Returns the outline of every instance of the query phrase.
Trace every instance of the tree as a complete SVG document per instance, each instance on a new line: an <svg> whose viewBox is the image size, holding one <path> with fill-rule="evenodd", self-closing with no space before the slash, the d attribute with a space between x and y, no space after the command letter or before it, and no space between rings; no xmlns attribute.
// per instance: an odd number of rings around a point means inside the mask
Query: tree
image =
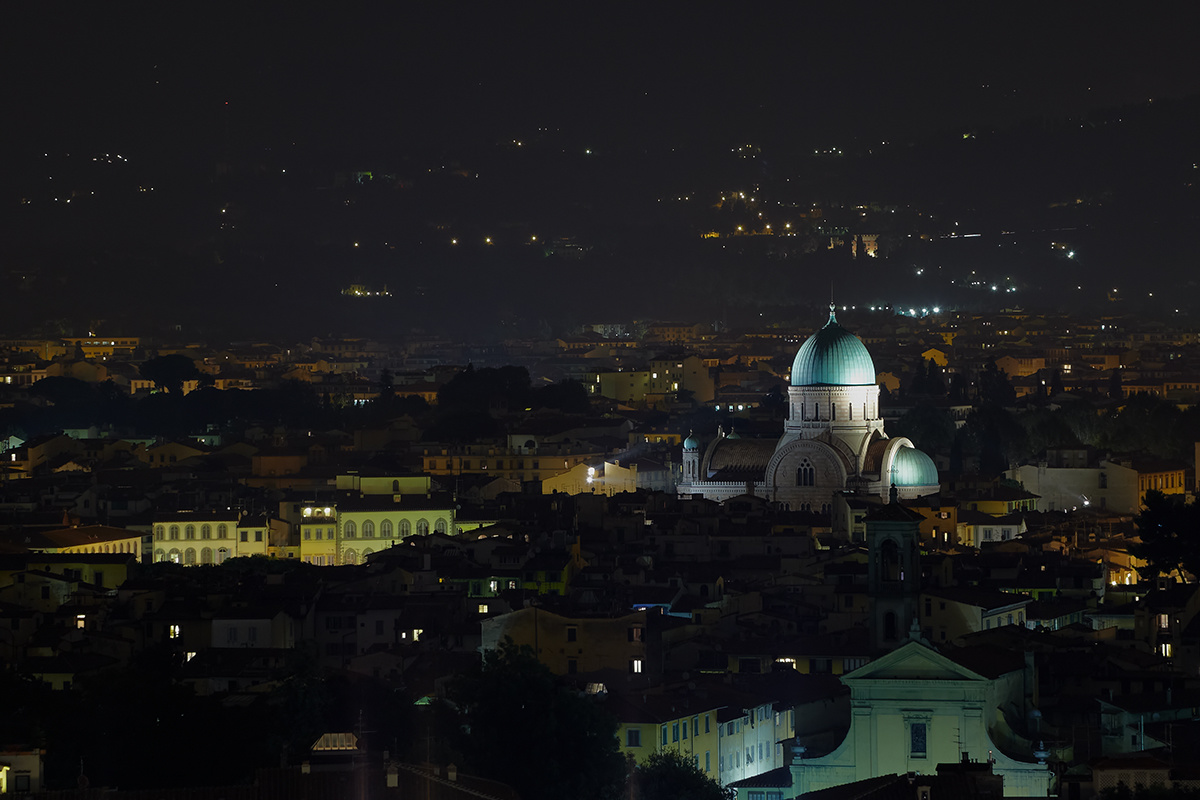
<svg viewBox="0 0 1200 800"><path fill-rule="evenodd" d="M692 759L674 750L668 750L651 754L645 764L636 767L633 778L638 788L635 795L642 800L733 800L737 791L724 788L698 767Z"/></svg>
<svg viewBox="0 0 1200 800"><path fill-rule="evenodd" d="M1160 574L1169 574L1178 569L1194 578L1200 574L1200 539L1195 535L1200 528L1200 507L1193 503L1184 503L1157 491L1150 491L1146 494L1143 511L1136 520L1140 542L1130 547L1132 555L1147 560L1147 566L1138 570L1144 579L1152 580Z"/></svg>
<svg viewBox="0 0 1200 800"><path fill-rule="evenodd" d="M566 797L584 800L613 800L620 795L626 772L616 737L617 722L590 698L561 683L527 646L518 646L508 637L498 649L485 652L478 666L449 686L447 711L454 719L454 743L473 774L511 784L524 800L549 800ZM536 769L530 761L536 751Z"/></svg>
<svg viewBox="0 0 1200 800"><path fill-rule="evenodd" d="M181 394L184 381L198 378L200 374L191 358L180 354L171 354L150 359L139 365L139 372L158 386L172 394Z"/></svg>

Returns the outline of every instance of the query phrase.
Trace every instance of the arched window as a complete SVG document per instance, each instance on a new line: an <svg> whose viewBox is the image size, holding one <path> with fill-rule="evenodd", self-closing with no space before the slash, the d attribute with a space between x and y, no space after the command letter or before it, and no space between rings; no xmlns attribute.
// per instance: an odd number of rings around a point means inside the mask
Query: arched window
<svg viewBox="0 0 1200 800"><path fill-rule="evenodd" d="M155 532L154 539L161 542L164 538L164 527L160 525L155 527Z"/></svg>
<svg viewBox="0 0 1200 800"><path fill-rule="evenodd" d="M800 463L797 469L796 478L796 486L815 486L815 469L811 462L808 458L804 458Z"/></svg>
<svg viewBox="0 0 1200 800"><path fill-rule="evenodd" d="M345 521L343 528L343 534L345 538L354 539L357 533L355 523L352 521Z"/></svg>
<svg viewBox="0 0 1200 800"><path fill-rule="evenodd" d="M168 560L176 564L180 563L181 559L181 554L179 550L172 548L167 555Z"/></svg>
<svg viewBox="0 0 1200 800"><path fill-rule="evenodd" d="M154 562L161 562L165 560L165 551L160 548L154 551Z"/></svg>
<svg viewBox="0 0 1200 800"><path fill-rule="evenodd" d="M362 558L365 563L371 554L373 554L373 549L369 548L364 548L362 554Z"/></svg>
<svg viewBox="0 0 1200 800"><path fill-rule="evenodd" d="M394 529L392 521L384 519L380 525L380 538L394 538Z"/></svg>
<svg viewBox="0 0 1200 800"><path fill-rule="evenodd" d="M229 556L229 549L221 547L216 552L216 563L220 564L227 560Z"/></svg>
<svg viewBox="0 0 1200 800"><path fill-rule="evenodd" d="M200 559L201 564L213 564L213 553L212 549L206 547L201 550Z"/></svg>
<svg viewBox="0 0 1200 800"><path fill-rule="evenodd" d="M439 518L435 524L435 531L440 534L447 534L447 522L443 519Z"/></svg>
<svg viewBox="0 0 1200 800"><path fill-rule="evenodd" d="M417 534L423 536L428 535L429 531L429 525L428 521L424 519L419 519L416 525L416 530Z"/></svg>
<svg viewBox="0 0 1200 800"><path fill-rule="evenodd" d="M351 549L344 550L343 563L347 565L352 565L357 564L357 554L355 550Z"/></svg>
<svg viewBox="0 0 1200 800"><path fill-rule="evenodd" d="M375 527L373 521L369 520L363 521L362 530L363 538L374 538L375 534Z"/></svg>
<svg viewBox="0 0 1200 800"><path fill-rule="evenodd" d="M195 526L190 524L185 526L184 533L184 538L188 540L195 540Z"/></svg>
<svg viewBox="0 0 1200 800"><path fill-rule="evenodd" d="M400 493L400 485L398 480L393 480L392 489L393 493Z"/></svg>
<svg viewBox="0 0 1200 800"><path fill-rule="evenodd" d="M887 641L891 641L897 639L896 622L896 616L894 612L889 611L884 615L883 624L883 638Z"/></svg>
<svg viewBox="0 0 1200 800"><path fill-rule="evenodd" d="M196 552L194 548L187 548L184 553L184 563L188 565L194 565L196 562Z"/></svg>
<svg viewBox="0 0 1200 800"><path fill-rule="evenodd" d="M206 540L211 539L211 525L206 524L201 526L201 539Z"/></svg>
<svg viewBox="0 0 1200 800"><path fill-rule="evenodd" d="M832 401L830 404L830 418L829 416L830 421L836 421L836 406Z"/></svg>
<svg viewBox="0 0 1200 800"><path fill-rule="evenodd" d="M902 573L899 554L899 547L893 539L885 539L880 548L879 563L881 580L894 582L902 579Z"/></svg>
<svg viewBox="0 0 1200 800"><path fill-rule="evenodd" d="M228 532L227 525L223 523L218 525L218 539L226 539L228 536Z"/></svg>
<svg viewBox="0 0 1200 800"><path fill-rule="evenodd" d="M179 540L179 528L176 524L169 527L169 538L172 540Z"/></svg>
<svg viewBox="0 0 1200 800"><path fill-rule="evenodd" d="M402 519L399 524L399 530L401 538L408 537L411 533L411 525L410 521L406 519Z"/></svg>

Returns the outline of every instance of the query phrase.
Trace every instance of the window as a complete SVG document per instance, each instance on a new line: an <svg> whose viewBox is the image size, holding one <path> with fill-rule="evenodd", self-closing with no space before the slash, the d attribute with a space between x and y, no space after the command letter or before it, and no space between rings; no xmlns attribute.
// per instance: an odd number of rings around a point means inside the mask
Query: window
<svg viewBox="0 0 1200 800"><path fill-rule="evenodd" d="M910 755L913 757L924 757L926 754L927 728L925 722L912 722L910 725Z"/></svg>
<svg viewBox="0 0 1200 800"><path fill-rule="evenodd" d="M236 627L231 627L227 629L227 636L226 638L227 644L236 644L238 641L238 631Z"/></svg>
<svg viewBox="0 0 1200 800"><path fill-rule="evenodd" d="M394 532L393 523L389 520L384 520L380 525L380 538L394 538Z"/></svg>
<svg viewBox="0 0 1200 800"><path fill-rule="evenodd" d="M629 642L639 642L643 641L643 629L639 626L629 627L627 633Z"/></svg>
<svg viewBox="0 0 1200 800"><path fill-rule="evenodd" d="M710 732L710 715L706 714L704 718L704 729L706 734Z"/></svg>
<svg viewBox="0 0 1200 800"><path fill-rule="evenodd" d="M672 742L680 742L680 726L678 722L677 722L672 725Z"/></svg>
<svg viewBox="0 0 1200 800"><path fill-rule="evenodd" d="M228 538L227 524L218 524L218 539L224 539Z"/></svg>
<svg viewBox="0 0 1200 800"><path fill-rule="evenodd" d="M156 526L154 538L159 541L163 540L164 536L164 530L163 526Z"/></svg>
<svg viewBox="0 0 1200 800"><path fill-rule="evenodd" d="M626 747L641 747L640 734L640 729L632 728L626 730Z"/></svg>
<svg viewBox="0 0 1200 800"><path fill-rule="evenodd" d="M374 538L375 534L375 527L373 521L369 520L363 521L362 530L362 534L363 538Z"/></svg>
<svg viewBox="0 0 1200 800"><path fill-rule="evenodd" d="M418 535L425 536L429 534L429 524L427 520L421 518L416 525L416 530Z"/></svg>
<svg viewBox="0 0 1200 800"><path fill-rule="evenodd" d="M668 739L667 726L663 725L661 728L661 745L667 745Z"/></svg>
<svg viewBox="0 0 1200 800"><path fill-rule="evenodd" d="M711 772L711 751L705 751L705 757L704 768L705 772Z"/></svg>
<svg viewBox="0 0 1200 800"><path fill-rule="evenodd" d="M1169 614L1158 614L1158 627L1161 629L1168 629L1170 623Z"/></svg>
<svg viewBox="0 0 1200 800"><path fill-rule="evenodd" d="M190 525L185 526L184 533L184 538L190 540L195 539L195 529L194 525Z"/></svg>
<svg viewBox="0 0 1200 800"><path fill-rule="evenodd" d="M629 660L629 672L633 674L640 674L643 670L643 664L642 659L638 658Z"/></svg>
<svg viewBox="0 0 1200 800"><path fill-rule="evenodd" d="M575 658L569 658L567 662L567 670L568 674L577 674L578 664L578 660Z"/></svg>
<svg viewBox="0 0 1200 800"><path fill-rule="evenodd" d="M566 626L566 642L576 642L578 639L578 630L576 626Z"/></svg>
<svg viewBox="0 0 1200 800"><path fill-rule="evenodd" d="M479 603L476 611L480 614L484 614L488 613L488 604L484 603Z"/></svg>
<svg viewBox="0 0 1200 800"><path fill-rule="evenodd" d="M177 624L168 625L167 630L168 638L173 639L180 638L181 634L180 626Z"/></svg>
<svg viewBox="0 0 1200 800"><path fill-rule="evenodd" d="M305 529L303 535L303 540L311 540L312 536L312 529Z"/></svg>
<svg viewBox="0 0 1200 800"><path fill-rule="evenodd" d="M400 521L399 526L399 532L401 537L408 537L411 533L411 523L405 519Z"/></svg>
<svg viewBox="0 0 1200 800"><path fill-rule="evenodd" d="M263 542L263 533L261 530L255 532L255 542Z"/></svg>
<svg viewBox="0 0 1200 800"><path fill-rule="evenodd" d="M244 543L248 542L248 531L244 530L240 532L240 541Z"/></svg>
<svg viewBox="0 0 1200 800"><path fill-rule="evenodd" d="M693 735L700 735L699 716L694 716L692 720L692 727Z"/></svg>
<svg viewBox="0 0 1200 800"><path fill-rule="evenodd" d="M252 625L248 627L247 635L247 639L248 643L252 644L256 643L257 639L257 628Z"/></svg>
<svg viewBox="0 0 1200 800"><path fill-rule="evenodd" d="M175 525L171 525L169 529L169 535L171 540L179 540L179 527Z"/></svg>
<svg viewBox="0 0 1200 800"><path fill-rule="evenodd" d="M352 539L356 537L357 531L355 523L352 521L348 521L344 523L343 531L345 538Z"/></svg>
<svg viewBox="0 0 1200 800"><path fill-rule="evenodd" d="M800 463L797 469L796 486L815 486L815 469L809 459L805 458Z"/></svg>
<svg viewBox="0 0 1200 800"><path fill-rule="evenodd" d="M688 737L689 726L686 720L682 722L682 739L687 741Z"/></svg>

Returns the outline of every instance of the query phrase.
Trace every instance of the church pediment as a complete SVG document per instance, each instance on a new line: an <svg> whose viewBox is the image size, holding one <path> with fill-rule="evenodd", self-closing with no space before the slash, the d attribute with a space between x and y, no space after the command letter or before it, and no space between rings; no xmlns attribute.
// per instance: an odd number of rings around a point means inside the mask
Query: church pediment
<svg viewBox="0 0 1200 800"><path fill-rule="evenodd" d="M871 681L904 680L959 681L988 681L985 677L960 665L920 642L910 641L899 648L843 676L842 682L852 687L856 683Z"/></svg>

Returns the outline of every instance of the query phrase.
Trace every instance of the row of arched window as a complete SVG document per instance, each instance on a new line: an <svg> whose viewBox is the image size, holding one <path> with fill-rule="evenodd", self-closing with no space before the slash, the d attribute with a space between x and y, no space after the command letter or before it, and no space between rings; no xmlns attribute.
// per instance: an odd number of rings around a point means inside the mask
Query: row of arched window
<svg viewBox="0 0 1200 800"><path fill-rule="evenodd" d="M206 547L198 551L194 548L187 548L182 550L175 548L168 550L161 548L155 550L153 559L157 562L169 561L173 563L189 565L202 564L220 564L230 557L230 549L222 547L215 550Z"/></svg>
<svg viewBox="0 0 1200 800"><path fill-rule="evenodd" d="M79 549L74 552L91 553L116 553L120 554L127 553L135 553L139 552L139 546L131 542L119 542L117 543L110 543L93 545Z"/></svg>
<svg viewBox="0 0 1200 800"><path fill-rule="evenodd" d="M154 536L156 541L167 539L174 541L180 539L181 529L179 525L162 526L158 524L155 528ZM189 524L182 527L183 540L196 540L197 529L195 525ZM200 539L205 540L211 540L213 531L212 526L208 524L202 524L199 529ZM229 539L228 525L224 523L219 523L216 529L216 539Z"/></svg>
<svg viewBox="0 0 1200 800"><path fill-rule="evenodd" d="M349 520L343 523L343 537L348 539L357 538L361 532L361 538L376 538L376 524L370 520L364 520L361 525L361 531L354 521ZM378 538L396 538L396 530L391 520L383 520L378 527ZM412 529L410 521L406 519L401 519L398 524L398 531L401 538L411 535ZM416 535L428 535L430 531L430 524L428 520L422 518L416 522ZM449 530L447 520L439 518L434 522L434 529L437 533L444 534Z"/></svg>
<svg viewBox="0 0 1200 800"><path fill-rule="evenodd" d="M360 554L355 549L346 549L343 553L342 563L345 565L354 565L359 563ZM361 554L361 559L365 562L370 555L375 551L370 548L364 548Z"/></svg>

